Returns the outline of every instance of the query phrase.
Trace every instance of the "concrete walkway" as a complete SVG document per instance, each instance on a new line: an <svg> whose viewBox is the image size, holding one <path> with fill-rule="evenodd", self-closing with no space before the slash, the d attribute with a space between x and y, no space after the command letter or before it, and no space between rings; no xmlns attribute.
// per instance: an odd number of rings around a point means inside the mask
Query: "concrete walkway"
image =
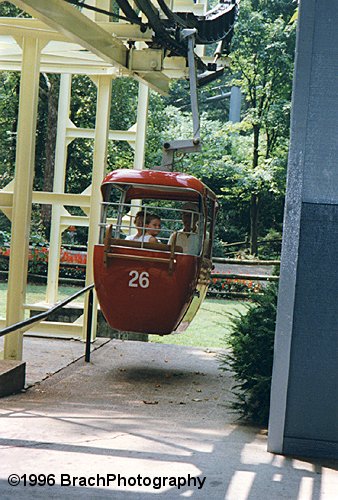
<svg viewBox="0 0 338 500"><path fill-rule="evenodd" d="M83 355L84 345L77 342L55 340L25 339L25 353L27 361L27 376L35 385L23 393L0 400L0 499L23 498L121 498L134 500L161 497L170 499L187 498L218 500L269 500L273 499L322 500L338 500L338 479L337 464L272 455L266 451L266 433L260 429L239 425L228 407L232 380L218 369L217 352L194 348L146 343L100 340L89 364L80 359L74 362L74 357ZM47 371L55 373L39 383L46 375ZM12 483L21 482L16 486L8 484L10 474Z"/></svg>

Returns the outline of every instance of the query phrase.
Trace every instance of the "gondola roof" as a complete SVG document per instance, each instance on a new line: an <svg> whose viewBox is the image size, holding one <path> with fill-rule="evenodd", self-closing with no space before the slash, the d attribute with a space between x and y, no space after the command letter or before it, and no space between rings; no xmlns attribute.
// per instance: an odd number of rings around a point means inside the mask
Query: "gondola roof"
<svg viewBox="0 0 338 500"><path fill-rule="evenodd" d="M161 199L169 199L187 201L198 201L199 197L209 196L216 201L216 196L203 182L191 175L185 173L175 172L167 172L152 170L119 169L109 173L102 182L101 191L105 200L109 195L109 191L112 184L121 189L126 189L126 194L127 200L139 198L140 199L150 198Z"/></svg>

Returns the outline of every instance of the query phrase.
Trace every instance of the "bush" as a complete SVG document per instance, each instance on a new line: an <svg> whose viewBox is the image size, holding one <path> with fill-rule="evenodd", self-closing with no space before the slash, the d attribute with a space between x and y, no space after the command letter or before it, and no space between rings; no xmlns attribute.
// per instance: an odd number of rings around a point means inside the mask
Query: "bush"
<svg viewBox="0 0 338 500"><path fill-rule="evenodd" d="M0 246L2 247L6 245L9 245L11 237L9 232L1 230L0 231Z"/></svg>
<svg viewBox="0 0 338 500"><path fill-rule="evenodd" d="M208 289L207 296L212 297L220 298L224 297L228 294L247 294L251 298L252 294L256 294L261 292L262 286L259 282L250 280L241 279L219 278L211 278L210 283Z"/></svg>
<svg viewBox="0 0 338 500"><path fill-rule="evenodd" d="M237 399L230 405L242 418L255 424L266 425L268 421L269 412L272 369L278 286L275 282L268 285L261 295L254 298L246 313L242 313L231 320L232 325L230 335L227 339L227 344L231 351L220 356L221 369L231 371L237 383L231 390Z"/></svg>
<svg viewBox="0 0 338 500"><path fill-rule="evenodd" d="M38 236L31 239L31 242L29 250L28 271L28 275L35 275L47 277L48 265L48 247L43 246L43 242ZM60 266L59 273L59 278L76 279L85 280L86 268L83 261L83 253L79 252L78 254L74 253L71 257L74 259L64 263L66 264ZM4 233L0 231L0 271L9 272L9 265L10 247L8 241L10 241ZM62 252L63 254L67 253L63 248ZM2 246L1 241L6 241Z"/></svg>

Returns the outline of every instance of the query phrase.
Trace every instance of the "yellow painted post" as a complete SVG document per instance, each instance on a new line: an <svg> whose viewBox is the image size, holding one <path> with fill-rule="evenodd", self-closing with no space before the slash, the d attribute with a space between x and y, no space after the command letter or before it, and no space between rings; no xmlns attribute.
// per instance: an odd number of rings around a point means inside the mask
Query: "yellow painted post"
<svg viewBox="0 0 338 500"><path fill-rule="evenodd" d="M59 193L64 193L65 181L68 139L67 138L67 127L69 118L69 114L71 93L71 74L62 74L60 81L57 132L55 158L55 166L53 187L53 191ZM58 281L60 258L61 236L60 222L63 209L62 205L55 202L52 206L52 212L50 238L50 244L48 262L48 271L46 297L47 303L52 304L57 303L58 293Z"/></svg>
<svg viewBox="0 0 338 500"><path fill-rule="evenodd" d="M134 169L139 170L143 170L144 166L145 152L145 146L147 126L148 111L149 99L149 87L139 82L138 101L137 115L136 132L135 143L134 164ZM141 205L141 200L134 200L130 213L134 217L138 210Z"/></svg>
<svg viewBox="0 0 338 500"><path fill-rule="evenodd" d="M98 89L97 97L96 118L94 146L91 197L89 222L88 241L87 259L86 280L86 286L93 283L93 255L94 245L98 242L99 232L101 193L100 188L106 169L108 140L109 136L109 128L111 101L111 88L112 76L101 75L94 80ZM95 295L94 297L92 327L92 335L94 339L96 335L97 319L97 300ZM83 332L83 337L85 340L88 308L88 294L86 294L84 315Z"/></svg>
<svg viewBox="0 0 338 500"><path fill-rule="evenodd" d="M149 100L149 87L139 82L138 102L137 117L136 140L135 145L134 168L140 170L144 169L145 147L147 125L148 108Z"/></svg>
<svg viewBox="0 0 338 500"><path fill-rule="evenodd" d="M11 325L24 319L24 305L26 292L27 270L33 183L34 173L36 124L38 101L39 75L41 45L38 39L25 37L22 40L22 67L20 87L16 156L16 167L13 199L12 228L7 299L6 325ZM4 359L21 360L22 354L23 334L19 331L5 336L4 353Z"/></svg>
<svg viewBox="0 0 338 500"><path fill-rule="evenodd" d="M109 11L112 11L112 4L111 0L87 0L86 4L89 5L100 8L101 9ZM106 14L101 13L97 12L87 9L83 9L83 13L89 18L94 21L98 22L102 21L106 22L109 19Z"/></svg>
<svg viewBox="0 0 338 500"><path fill-rule="evenodd" d="M205 55L205 45L196 45L195 49L195 53L200 57L206 56ZM208 10L208 0L199 0L195 3L202 4L203 6L203 14L205 15Z"/></svg>

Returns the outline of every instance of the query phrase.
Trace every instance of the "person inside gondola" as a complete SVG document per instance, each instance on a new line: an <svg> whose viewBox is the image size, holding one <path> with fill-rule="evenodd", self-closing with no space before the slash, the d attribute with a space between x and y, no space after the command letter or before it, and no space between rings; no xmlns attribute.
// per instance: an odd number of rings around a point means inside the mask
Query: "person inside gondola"
<svg viewBox="0 0 338 500"><path fill-rule="evenodd" d="M144 219L144 212L145 211L141 210L136 213L136 214L134 218L134 223L137 230L137 233L134 235L130 235L126 237L126 240L140 241L142 241L137 238L142 238L143 233Z"/></svg>
<svg viewBox="0 0 338 500"><path fill-rule="evenodd" d="M157 243L160 241L155 237L160 233L161 229L161 219L155 214L151 214L148 216L147 214L145 224L146 229L145 236L143 241L147 241L153 243Z"/></svg>
<svg viewBox="0 0 338 500"><path fill-rule="evenodd" d="M126 240L145 242L156 243L159 241L156 237L159 233L161 229L161 221L159 217L155 214L147 214L145 218L145 212L142 210L135 215L134 221L137 231L136 235L127 236Z"/></svg>
<svg viewBox="0 0 338 500"><path fill-rule="evenodd" d="M183 229L177 231L176 245L182 247L184 253L191 255L198 255L200 246L198 230L198 206L194 203L188 202L183 205L182 210L182 215ZM168 244L170 245L173 239L174 235L172 234L169 239Z"/></svg>

